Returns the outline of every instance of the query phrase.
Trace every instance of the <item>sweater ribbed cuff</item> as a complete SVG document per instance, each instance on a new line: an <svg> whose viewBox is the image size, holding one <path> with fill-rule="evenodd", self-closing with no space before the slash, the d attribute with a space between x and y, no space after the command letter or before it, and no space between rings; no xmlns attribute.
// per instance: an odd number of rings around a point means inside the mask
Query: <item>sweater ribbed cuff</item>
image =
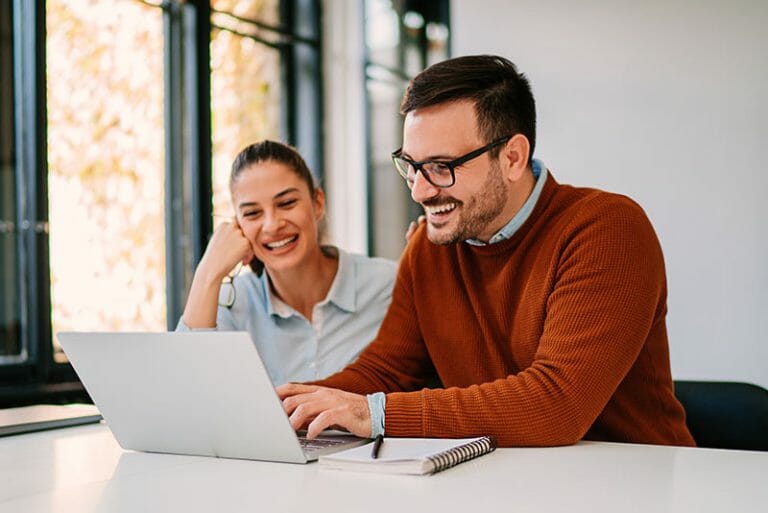
<svg viewBox="0 0 768 513"><path fill-rule="evenodd" d="M385 413L387 430L386 431L388 436L408 437L425 437L425 433L423 421L423 413L424 391L417 392L399 392L387 394Z"/></svg>

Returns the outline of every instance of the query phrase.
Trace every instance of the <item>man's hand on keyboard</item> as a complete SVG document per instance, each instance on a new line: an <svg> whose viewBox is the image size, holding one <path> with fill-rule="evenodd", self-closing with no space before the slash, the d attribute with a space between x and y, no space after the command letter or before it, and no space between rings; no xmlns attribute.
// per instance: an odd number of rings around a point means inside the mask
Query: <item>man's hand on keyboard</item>
<svg viewBox="0 0 768 513"><path fill-rule="evenodd" d="M284 408L290 419L292 426L295 430L307 428L307 438L315 438L321 431L331 428L342 428L358 436L368 438L371 434L370 413L366 396L323 387L290 383L276 387L278 395L282 399Z"/></svg>

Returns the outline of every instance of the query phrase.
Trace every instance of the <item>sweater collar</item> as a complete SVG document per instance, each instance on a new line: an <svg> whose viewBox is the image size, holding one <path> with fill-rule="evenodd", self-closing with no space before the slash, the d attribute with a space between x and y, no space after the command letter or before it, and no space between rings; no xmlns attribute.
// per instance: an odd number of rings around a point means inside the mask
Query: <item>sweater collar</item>
<svg viewBox="0 0 768 513"><path fill-rule="evenodd" d="M536 180L533 190L522 207L504 227L491 237L487 243L475 238L467 239L465 243L475 246L482 246L491 245L511 238L531 215L538 201L547 179L548 174L548 170L542 161L533 158L531 167L533 176Z"/></svg>
<svg viewBox="0 0 768 513"><path fill-rule="evenodd" d="M520 240L524 239L549 206L556 194L559 186L552 173L548 171L546 180L544 184L539 197L532 211L525 222L521 225L509 239L502 240L497 243L480 246L459 243L454 246L458 249L465 248L475 253L486 255L495 255L507 251L511 248L516 247Z"/></svg>

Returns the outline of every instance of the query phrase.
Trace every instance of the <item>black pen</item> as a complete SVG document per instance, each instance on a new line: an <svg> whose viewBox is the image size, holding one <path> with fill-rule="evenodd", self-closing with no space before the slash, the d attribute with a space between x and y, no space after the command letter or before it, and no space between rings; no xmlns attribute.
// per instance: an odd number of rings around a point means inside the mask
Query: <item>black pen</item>
<svg viewBox="0 0 768 513"><path fill-rule="evenodd" d="M382 443L384 438L383 435L378 435L375 439L372 447L371 458L373 459L377 459L379 454Z"/></svg>

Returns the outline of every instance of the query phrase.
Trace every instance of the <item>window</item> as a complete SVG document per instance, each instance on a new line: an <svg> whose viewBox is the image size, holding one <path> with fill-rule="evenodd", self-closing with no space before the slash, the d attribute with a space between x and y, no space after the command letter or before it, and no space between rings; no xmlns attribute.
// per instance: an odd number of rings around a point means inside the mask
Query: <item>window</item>
<svg viewBox="0 0 768 513"><path fill-rule="evenodd" d="M267 44L255 39L265 32L264 25L277 27L279 18L279 6L277 1L253 2L235 2L225 1L214 2L213 23L211 38L211 62L212 108L216 114L213 119L213 212L215 216L228 217L232 215L229 193L229 169L234 155L251 142L267 138L275 139L280 137L280 50L271 43Z"/></svg>
<svg viewBox="0 0 768 513"><path fill-rule="evenodd" d="M20 333L21 314L20 309L18 282L15 277L19 274L16 233L15 228L17 224L15 193L16 189L16 181L14 171L14 149L13 130L14 122L13 81L3 78L0 82L0 299L0 363L8 363L24 361L26 354L26 349L22 344ZM0 77L13 77L12 6L11 2L1 2L0 7Z"/></svg>
<svg viewBox="0 0 768 513"><path fill-rule="evenodd" d="M0 407L44 400L84 399L83 392L54 335L63 330L159 331L174 328L181 313L192 274L213 227L213 214L231 216L228 195L229 163L244 145L266 137L286 140L304 152L314 171L321 174L319 1L315 0L98 0L14 0L0 4Z"/></svg>
<svg viewBox="0 0 768 513"><path fill-rule="evenodd" d="M231 217L233 212L229 196L229 176L232 158L248 144L266 138L288 140L298 146L312 171L319 174L322 170L318 140L318 126L305 123L308 119L320 123L319 47L319 24L318 7L315 2L302 1L293 3L270 0L213 0L212 5L211 62L213 153L213 212L216 217ZM300 126L309 126L309 131L301 131ZM283 75L292 77L286 83Z"/></svg>
<svg viewBox="0 0 768 513"><path fill-rule="evenodd" d="M165 288L164 171L163 10L141 2L91 2L64 0L48 0L46 6L47 173L51 310L55 361L66 361L54 334L60 331L160 331L166 327Z"/></svg>
<svg viewBox="0 0 768 513"><path fill-rule="evenodd" d="M391 152L402 144L402 118L399 114L399 106L408 80L429 65L448 58L449 41L448 20L449 2L409 0L402 2L390 0L364 0L366 58L365 62L367 119L369 253L398 260L405 243L404 235L407 225L421 213L420 207L411 200L409 191L393 167L390 157Z"/></svg>

